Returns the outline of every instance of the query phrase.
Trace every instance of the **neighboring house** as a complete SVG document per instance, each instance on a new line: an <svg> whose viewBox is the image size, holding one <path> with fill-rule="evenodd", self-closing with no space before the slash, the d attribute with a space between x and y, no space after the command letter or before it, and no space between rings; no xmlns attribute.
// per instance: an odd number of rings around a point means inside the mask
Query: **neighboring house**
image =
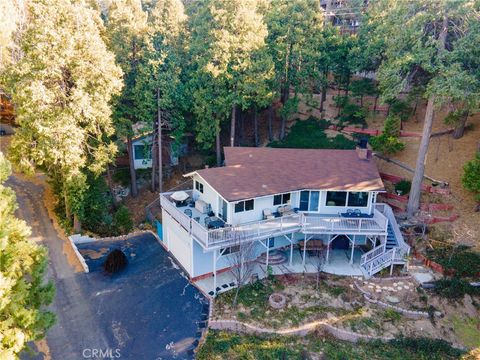
<svg viewBox="0 0 480 360"><path fill-rule="evenodd" d="M239 250L238 242L253 242L255 247L254 258L266 253L267 263L269 250L282 248L289 257L289 262L292 267L294 249L300 252L304 263L311 240L325 248L327 264L334 251L340 250L348 263L356 265L365 277L370 277L382 269L396 265L405 265L409 247L404 242L391 208L376 201L378 193L385 190L375 163L371 160L367 149L347 150L329 150L227 147L225 151L225 167L203 169L184 175L193 179L193 189L186 191L190 198L186 201L175 201L176 196L172 192L160 194L163 231L162 241L194 281L214 275L214 282L218 273L232 266L228 259L231 254ZM354 252L361 252L355 257Z"/></svg>
<svg viewBox="0 0 480 360"><path fill-rule="evenodd" d="M133 138L132 142L134 161L134 169L144 169L152 167L152 134L151 133ZM174 166L178 165L180 155L183 155L186 151L186 145L179 145L178 148L175 148L174 142L167 132L162 138L162 159L164 165ZM128 157L124 156L117 159L117 165L124 165L128 166Z"/></svg>

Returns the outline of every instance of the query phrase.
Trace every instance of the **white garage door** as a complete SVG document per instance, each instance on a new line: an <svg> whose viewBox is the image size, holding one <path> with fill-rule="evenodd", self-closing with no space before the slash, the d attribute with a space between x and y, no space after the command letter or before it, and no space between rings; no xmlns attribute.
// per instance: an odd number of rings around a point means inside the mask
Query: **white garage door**
<svg viewBox="0 0 480 360"><path fill-rule="evenodd" d="M169 228L167 231L169 251L174 255L176 259L183 267L191 275L191 251L190 238L187 232L182 229L175 229Z"/></svg>

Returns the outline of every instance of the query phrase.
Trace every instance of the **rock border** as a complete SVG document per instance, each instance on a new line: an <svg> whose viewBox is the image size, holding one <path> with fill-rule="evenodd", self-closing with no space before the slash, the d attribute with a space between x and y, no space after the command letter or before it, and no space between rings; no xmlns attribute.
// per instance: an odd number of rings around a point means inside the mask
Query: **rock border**
<svg viewBox="0 0 480 360"><path fill-rule="evenodd" d="M358 285L356 281L353 281L354 285L363 295L366 301L372 304L377 305L382 308L387 309L392 309L398 312L407 317L414 319L429 318L430 314L427 312L410 310L397 306L386 303L382 301L371 298L371 293L363 289ZM434 316L440 317L443 315L439 312L435 312Z"/></svg>
<svg viewBox="0 0 480 360"><path fill-rule="evenodd" d="M230 320L221 319L217 320L211 320L209 323L209 329L247 333L248 334L263 334L289 336L298 336L303 337L316 330L321 330L338 339L354 343L361 341L374 341L372 340L388 341L394 339L393 337L372 336L340 329L326 322L327 320L321 320L308 323L298 327L275 330L275 329L259 327L235 320Z"/></svg>

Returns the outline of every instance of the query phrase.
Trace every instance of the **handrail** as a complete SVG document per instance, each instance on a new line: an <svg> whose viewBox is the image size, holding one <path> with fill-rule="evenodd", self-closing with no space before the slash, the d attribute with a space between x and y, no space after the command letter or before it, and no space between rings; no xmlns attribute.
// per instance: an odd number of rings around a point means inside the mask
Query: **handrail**
<svg viewBox="0 0 480 360"><path fill-rule="evenodd" d="M383 207L383 212L387 219L391 222L394 233L397 240L398 246L406 253L407 257L410 251L410 247L405 241L397 223L392 209L388 204L380 203L375 205L377 206L375 207Z"/></svg>
<svg viewBox="0 0 480 360"><path fill-rule="evenodd" d="M361 265L362 265L368 262L385 253L386 248L386 244L385 243L383 244L378 246L372 249L366 253L361 256Z"/></svg>

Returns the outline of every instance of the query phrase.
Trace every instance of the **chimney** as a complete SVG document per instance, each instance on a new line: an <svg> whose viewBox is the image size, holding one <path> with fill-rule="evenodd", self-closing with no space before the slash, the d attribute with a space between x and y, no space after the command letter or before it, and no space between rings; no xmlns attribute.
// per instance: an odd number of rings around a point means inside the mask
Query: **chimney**
<svg viewBox="0 0 480 360"><path fill-rule="evenodd" d="M364 137L362 138L361 138L356 147L356 152L359 159L364 160L369 160L371 157L371 152L368 148L368 138Z"/></svg>

